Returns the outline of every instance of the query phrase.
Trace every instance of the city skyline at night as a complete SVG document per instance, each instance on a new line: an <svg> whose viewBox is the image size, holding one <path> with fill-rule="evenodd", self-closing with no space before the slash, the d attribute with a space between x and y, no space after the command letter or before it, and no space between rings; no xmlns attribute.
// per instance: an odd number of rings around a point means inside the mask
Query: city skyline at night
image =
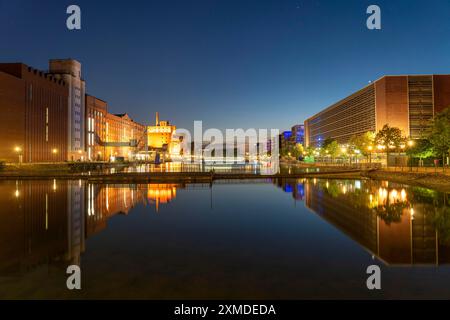
<svg viewBox="0 0 450 320"><path fill-rule="evenodd" d="M106 2L77 1L82 11L82 30L70 32L65 26L67 1L36 4L30 1L1 3L0 17L7 27L0 32L3 39L0 58L2 62L22 62L46 71L48 59L73 57L83 63L83 77L86 81L86 92L107 101L113 113L126 112L140 123L151 123L155 111L162 111L180 128L192 129L193 120L202 120L206 126L222 129L232 127L277 128L281 130L289 128L295 123L302 123L305 119L383 75L448 73L450 63L446 57L450 51L450 45L442 40L449 37L450 31L444 12L448 11L449 3L437 0L430 3L415 1L377 2L382 11L382 30L368 30L365 25L369 1L349 1L345 3L330 1L246 1L200 1L189 3L175 1L169 5L159 1L141 2L125 7L110 5ZM41 18L31 20L30 13ZM426 44L420 41L426 36Z"/></svg>
<svg viewBox="0 0 450 320"><path fill-rule="evenodd" d="M53 311L45 300L72 301L104 301L98 310L129 313L131 300L137 300L151 319L250 318L288 319L311 310L329 310L336 318L336 301L450 299L450 41L450 0L138 0L122 2L103 0L0 0L0 192L0 302L12 302L12 310ZM15 300L32 301L30 308L21 308ZM65 308L86 313L81 303ZM364 310L380 308L371 302ZM314 302L326 299L324 308ZM344 303L345 316L352 306Z"/></svg>

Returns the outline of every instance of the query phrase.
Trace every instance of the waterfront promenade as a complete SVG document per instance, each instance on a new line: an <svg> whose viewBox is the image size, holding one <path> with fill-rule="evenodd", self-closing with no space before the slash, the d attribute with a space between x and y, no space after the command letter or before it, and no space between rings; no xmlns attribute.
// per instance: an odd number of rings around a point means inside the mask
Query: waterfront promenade
<svg viewBox="0 0 450 320"><path fill-rule="evenodd" d="M359 165L335 166L313 165L309 166L292 164L282 165L277 173L265 174L260 169L256 170L254 166L233 166L226 168L220 168L208 169L203 166L190 164L175 168L165 165L153 166L132 166L125 164L95 163L87 164L61 164L46 164L27 166L15 166L3 168L0 172L0 180L47 180L51 179L66 180L75 180L79 179L101 183L172 183L176 182L185 183L212 183L218 180L246 180L269 179L293 179L312 178L335 179L366 179L383 180L434 189L444 192L450 192L450 169L443 172L442 168L435 170L420 168L401 167L383 168L376 166Z"/></svg>

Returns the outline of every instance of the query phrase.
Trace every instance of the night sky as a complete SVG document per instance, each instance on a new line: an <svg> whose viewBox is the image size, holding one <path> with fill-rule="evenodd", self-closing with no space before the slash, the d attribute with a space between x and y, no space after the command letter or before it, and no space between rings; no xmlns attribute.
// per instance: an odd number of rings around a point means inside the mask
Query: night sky
<svg viewBox="0 0 450 320"><path fill-rule="evenodd" d="M46 71L49 58L75 58L81 62L88 93L107 101L111 113L128 112L135 120L145 123L154 122L154 111L159 111L162 119L171 120L176 126L190 129L194 120L203 120L206 128L274 128L287 129L349 94L385 74L450 73L450 2L446 0L415 1L411 0L344 0L299 0L273 1L255 0L105 1L73 1L0 0L0 62L21 62ZM66 27L66 7L71 4L80 5L82 12L82 31L69 31ZM382 31L371 31L366 28L366 10L369 4L378 4L382 10Z"/></svg>

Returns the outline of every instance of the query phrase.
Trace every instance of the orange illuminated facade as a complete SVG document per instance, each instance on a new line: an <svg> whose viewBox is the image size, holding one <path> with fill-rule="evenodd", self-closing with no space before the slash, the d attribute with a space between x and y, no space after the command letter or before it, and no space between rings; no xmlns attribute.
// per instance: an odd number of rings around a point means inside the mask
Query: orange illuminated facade
<svg viewBox="0 0 450 320"><path fill-rule="evenodd" d="M106 148L104 143L106 140L106 129L107 107L107 102L92 96L86 94L86 113L87 117L86 122L86 137L87 155L87 159L91 161L104 161L108 160L106 153Z"/></svg>
<svg viewBox="0 0 450 320"><path fill-rule="evenodd" d="M148 146L151 148L167 148L167 150L171 150L172 144L172 137L176 129L176 126L172 125L167 121L160 121L158 112L156 114L156 121L154 126L148 126L147 129Z"/></svg>
<svg viewBox="0 0 450 320"><path fill-rule="evenodd" d="M105 152L107 159L113 159L119 157L129 160L133 160L137 149L142 149L145 145L145 126L136 122L129 117L128 114L113 114L107 113L106 118L106 143Z"/></svg>

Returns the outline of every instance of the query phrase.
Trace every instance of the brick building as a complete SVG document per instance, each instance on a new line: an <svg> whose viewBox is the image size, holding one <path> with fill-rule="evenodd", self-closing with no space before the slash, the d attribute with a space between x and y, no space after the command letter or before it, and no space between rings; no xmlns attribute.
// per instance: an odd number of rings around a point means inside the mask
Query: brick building
<svg viewBox="0 0 450 320"><path fill-rule="evenodd" d="M0 109L2 113L0 120L0 130L3 141L0 145L0 160L11 162L50 162L66 160L68 143L68 124L65 120L68 116L68 99L69 91L66 83L50 74L32 68L22 63L0 63Z"/></svg>
<svg viewBox="0 0 450 320"><path fill-rule="evenodd" d="M107 107L107 102L93 96L86 95L86 128L85 126L86 136L87 160L102 161L106 161L108 160L106 152L106 129Z"/></svg>
<svg viewBox="0 0 450 320"><path fill-rule="evenodd" d="M136 151L143 148L146 142L145 131L145 126L131 119L128 114L113 114L107 113L106 118L106 146L105 150L107 159L122 157L129 160L133 159Z"/></svg>

